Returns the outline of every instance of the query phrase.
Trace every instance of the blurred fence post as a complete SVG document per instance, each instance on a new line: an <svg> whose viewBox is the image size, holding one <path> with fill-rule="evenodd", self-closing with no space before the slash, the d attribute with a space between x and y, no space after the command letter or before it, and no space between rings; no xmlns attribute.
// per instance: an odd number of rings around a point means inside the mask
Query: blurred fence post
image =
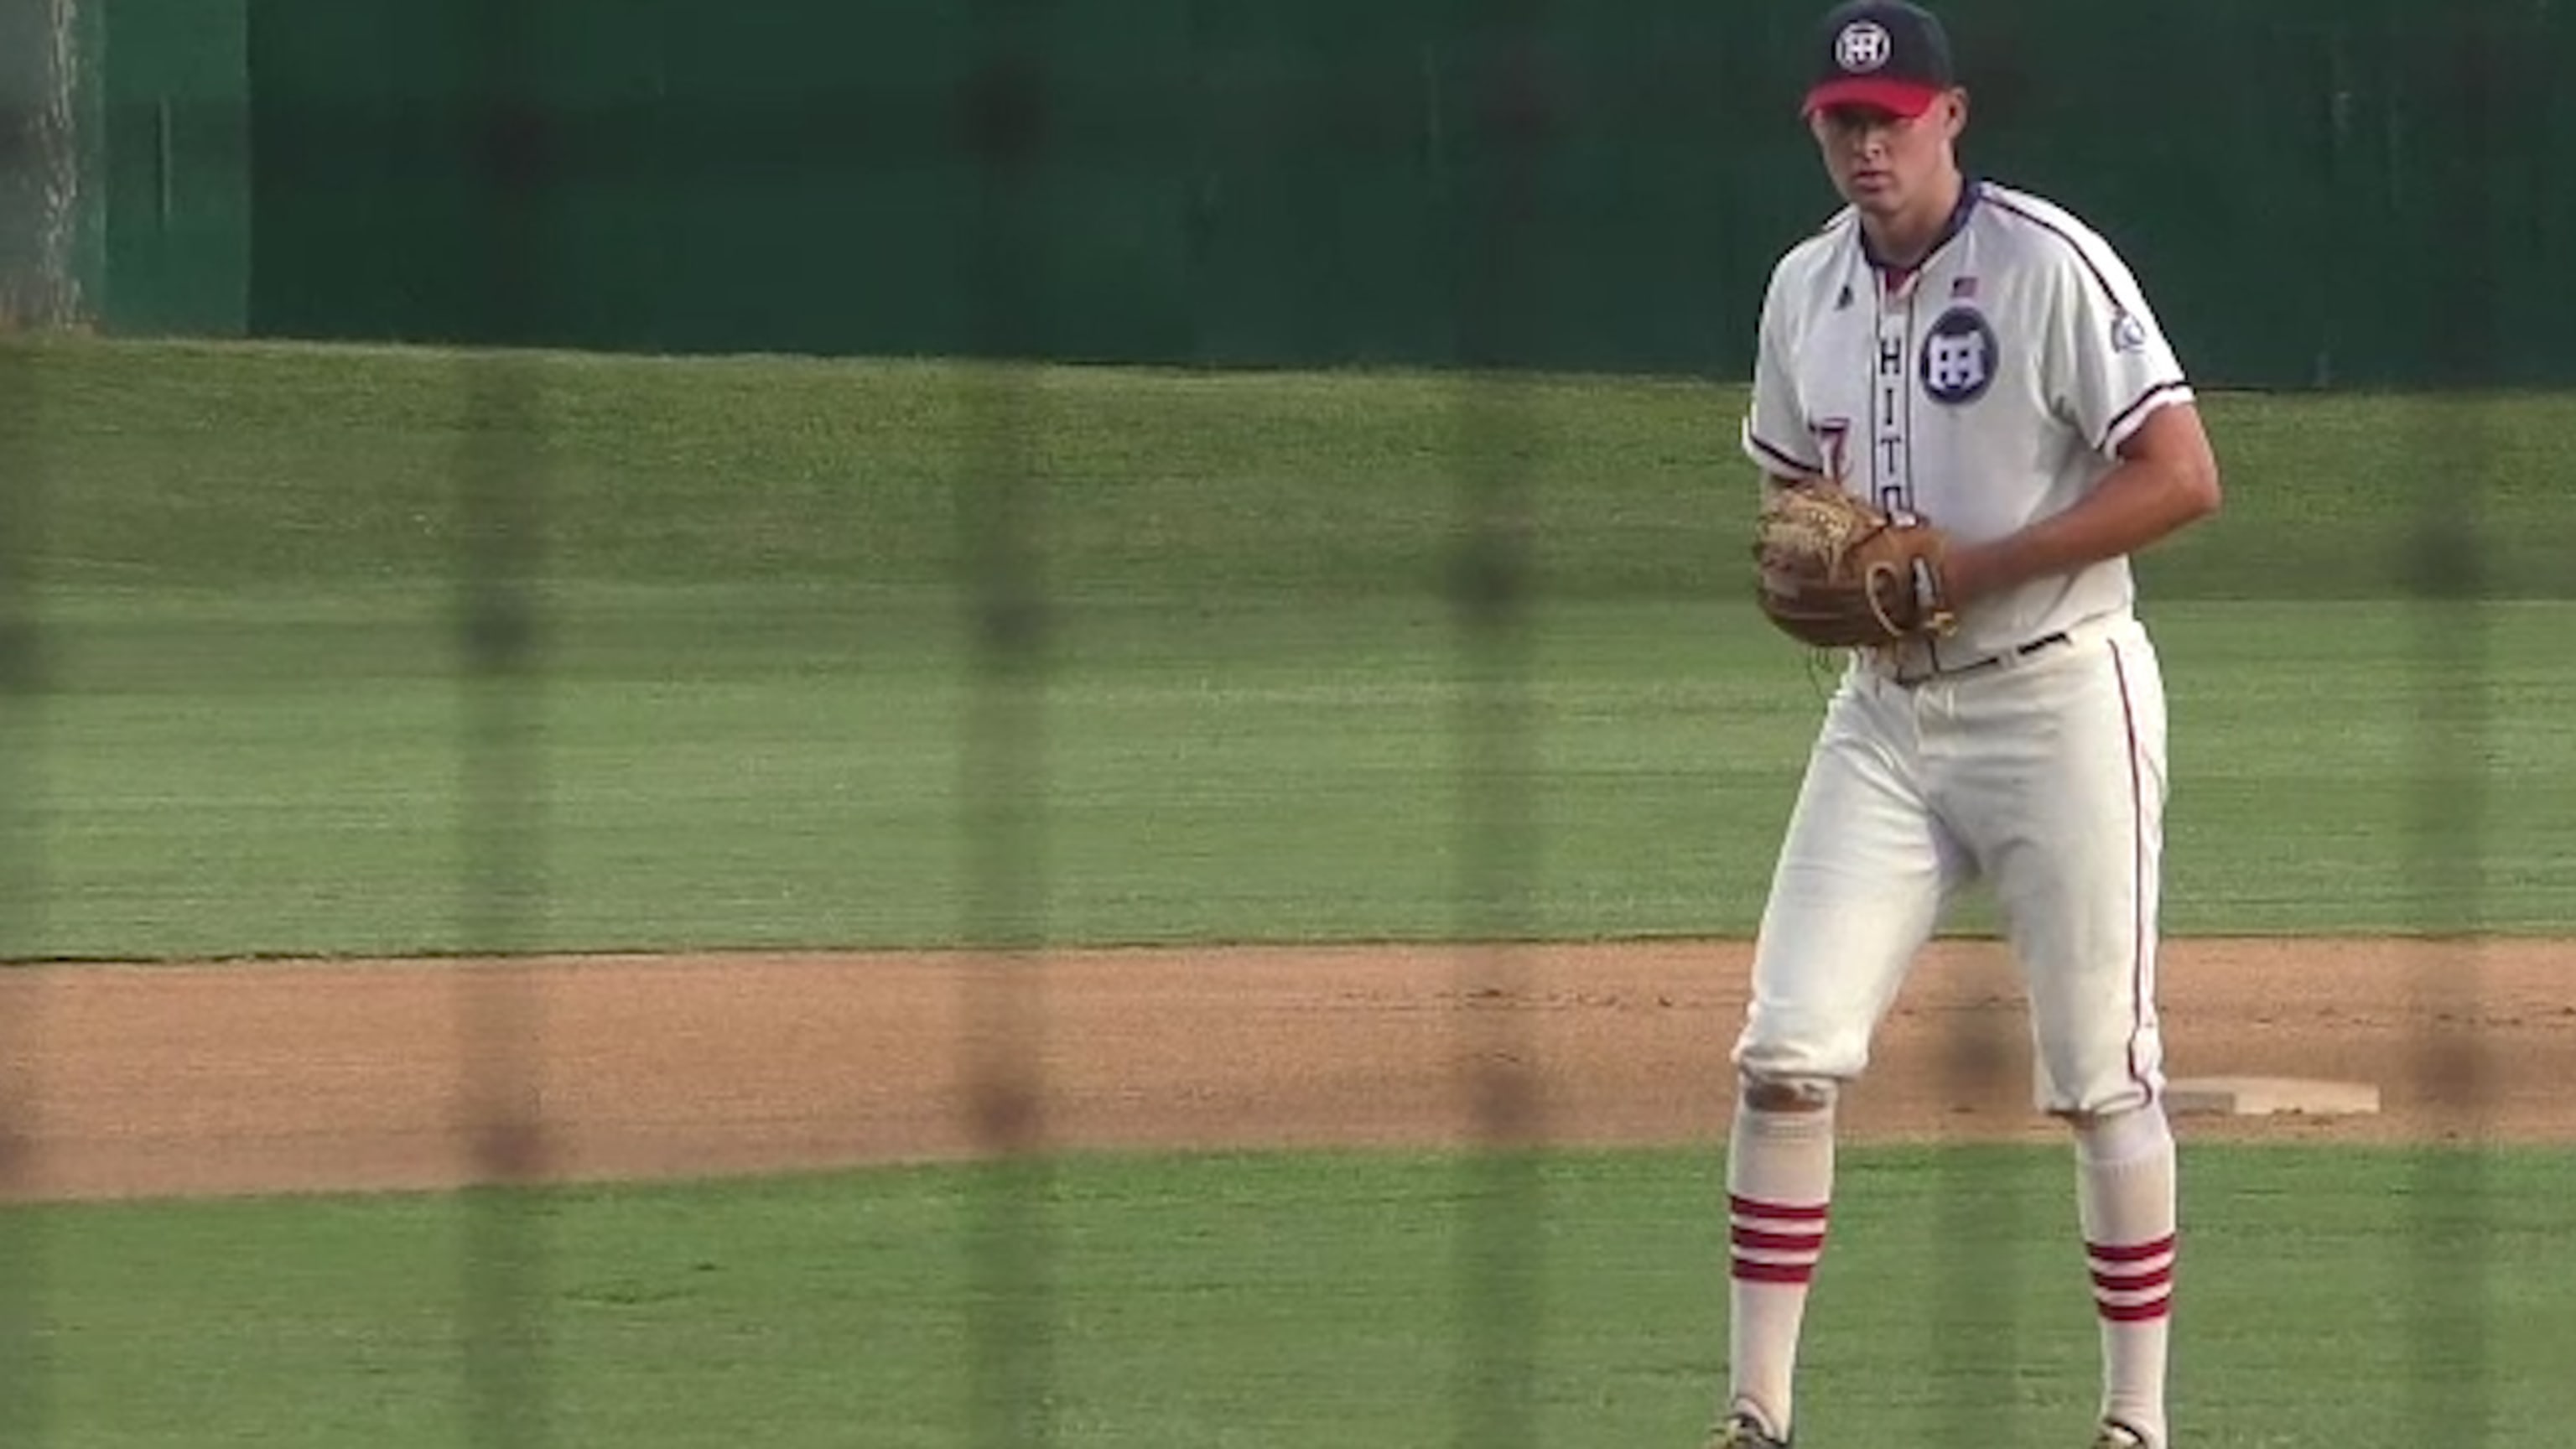
<svg viewBox="0 0 2576 1449"><path fill-rule="evenodd" d="M974 1140L981 1154L967 1203L972 1282L968 1418L973 1449L1021 1449L1051 1440L1053 1294L1047 1207L1054 1181L1045 1156L1045 694L1049 622L1043 574L1043 492L1030 369L1043 350L1042 273L1048 237L1037 182L1050 116L1039 28L1048 11L1042 0L979 0L972 8L976 44L958 98L959 140L975 165L976 199L959 255L975 333L964 373L972 430L957 487L972 659L958 796L966 818L965 940L972 954L960 1047Z"/></svg>
<svg viewBox="0 0 2576 1449"><path fill-rule="evenodd" d="M538 591L545 572L542 423L538 374L530 362L505 352L470 355L465 362L466 430L456 483L457 609L462 676L464 935L469 950L487 961L462 968L459 985L460 1099L476 1184L465 1197L463 1322L469 1443L527 1449L548 1437L547 1257L542 1217L529 1193L547 1176L541 1085L544 1026L537 983L522 957L537 947L544 914L546 795L540 728L544 666ZM534 232L551 174L549 118L537 98L526 8L519 0L468 0L474 103L466 113L479 174L480 208L467 227L482 336L515 337L540 303Z"/></svg>
<svg viewBox="0 0 2576 1449"><path fill-rule="evenodd" d="M2416 1049L2407 1084L2439 1127L2416 1147L2409 1192L2407 1328L2412 1376L2406 1387L2409 1437L2471 1445L2486 1441L2489 1239L2495 1221L2482 1125L2489 1085L2480 1026L2492 672L2486 498L2499 458L2488 391L2505 379L2503 287L2511 269L2499 211L2522 201L2498 193L2521 178L2496 168L2515 151L2515 117L2535 93L2516 48L2509 2L2466 0L2427 17L2423 34L2395 27L2395 44L2427 47L2430 97L2416 143L2445 161L2431 170L2429 207L2455 260L2426 362L2452 392L2423 400L2417 524L2406 565L2416 620L2410 876L2418 935Z"/></svg>
<svg viewBox="0 0 2576 1449"><path fill-rule="evenodd" d="M1555 119L1535 0L1486 0L1467 32L1474 157L1460 211L1462 287L1457 310L1461 433L1456 441L1458 518L1450 588L1462 662L1457 717L1460 888L1459 1087L1467 1095L1469 1146L1457 1243L1456 1444L1488 1449L1535 1443L1538 1361L1540 1077L1528 1024L1526 945L1535 934L1536 764L1529 695L1534 606L1532 470L1537 441L1523 377L1537 350L1539 174Z"/></svg>

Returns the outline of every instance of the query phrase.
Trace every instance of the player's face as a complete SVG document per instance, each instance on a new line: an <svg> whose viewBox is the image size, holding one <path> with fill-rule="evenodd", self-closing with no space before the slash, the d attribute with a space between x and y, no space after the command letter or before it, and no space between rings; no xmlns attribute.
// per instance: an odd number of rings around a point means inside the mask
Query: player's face
<svg viewBox="0 0 2576 1449"><path fill-rule="evenodd" d="M1923 113L1910 119L1867 105L1824 107L1810 116L1810 125L1832 180L1843 198L1866 214L1897 216L1939 191L1942 178L1954 165L1954 144L1964 122L1964 101L1955 91L1942 97Z"/></svg>

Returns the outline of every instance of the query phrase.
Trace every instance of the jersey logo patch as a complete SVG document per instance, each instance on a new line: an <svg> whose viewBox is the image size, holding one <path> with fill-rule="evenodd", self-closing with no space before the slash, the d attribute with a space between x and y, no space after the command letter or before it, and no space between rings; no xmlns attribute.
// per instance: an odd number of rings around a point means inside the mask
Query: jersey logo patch
<svg viewBox="0 0 2576 1449"><path fill-rule="evenodd" d="M2133 314L2123 310L2115 318L2112 325L2113 350L2122 353L2133 353L2143 351L2149 342L2145 325Z"/></svg>
<svg viewBox="0 0 2576 1449"><path fill-rule="evenodd" d="M1955 406L1971 403L1982 397L1991 385L1999 364L1997 336L1982 315L1971 307L1951 307L1931 327L1923 349L1920 366L1921 380L1928 395L1939 403Z"/></svg>
<svg viewBox="0 0 2576 1449"><path fill-rule="evenodd" d="M1846 26L1835 41L1837 62L1845 73L1858 75L1872 73L1884 67L1892 57L1892 42L1889 32L1877 22L1863 20Z"/></svg>

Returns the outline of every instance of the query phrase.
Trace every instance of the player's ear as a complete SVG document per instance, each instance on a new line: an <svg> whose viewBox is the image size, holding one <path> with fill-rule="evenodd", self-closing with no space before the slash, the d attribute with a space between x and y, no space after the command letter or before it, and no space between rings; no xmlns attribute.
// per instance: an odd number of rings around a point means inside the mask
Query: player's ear
<svg viewBox="0 0 2576 1449"><path fill-rule="evenodd" d="M1970 108L1969 92L1963 88L1953 88L1946 94L1941 103L1946 134L1954 140L1965 130Z"/></svg>

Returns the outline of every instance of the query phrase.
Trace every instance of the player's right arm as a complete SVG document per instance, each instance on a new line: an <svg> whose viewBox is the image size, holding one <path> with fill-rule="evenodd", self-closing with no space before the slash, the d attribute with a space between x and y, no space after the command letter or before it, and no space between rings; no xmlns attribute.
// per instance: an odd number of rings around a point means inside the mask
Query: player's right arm
<svg viewBox="0 0 2576 1449"><path fill-rule="evenodd" d="M1796 319L1787 280L1792 259L1785 259L1775 270L1766 294L1758 335L1751 404L1742 426L1742 447L1770 484L1776 487L1809 485L1827 477L1827 468L1796 392L1794 358Z"/></svg>

